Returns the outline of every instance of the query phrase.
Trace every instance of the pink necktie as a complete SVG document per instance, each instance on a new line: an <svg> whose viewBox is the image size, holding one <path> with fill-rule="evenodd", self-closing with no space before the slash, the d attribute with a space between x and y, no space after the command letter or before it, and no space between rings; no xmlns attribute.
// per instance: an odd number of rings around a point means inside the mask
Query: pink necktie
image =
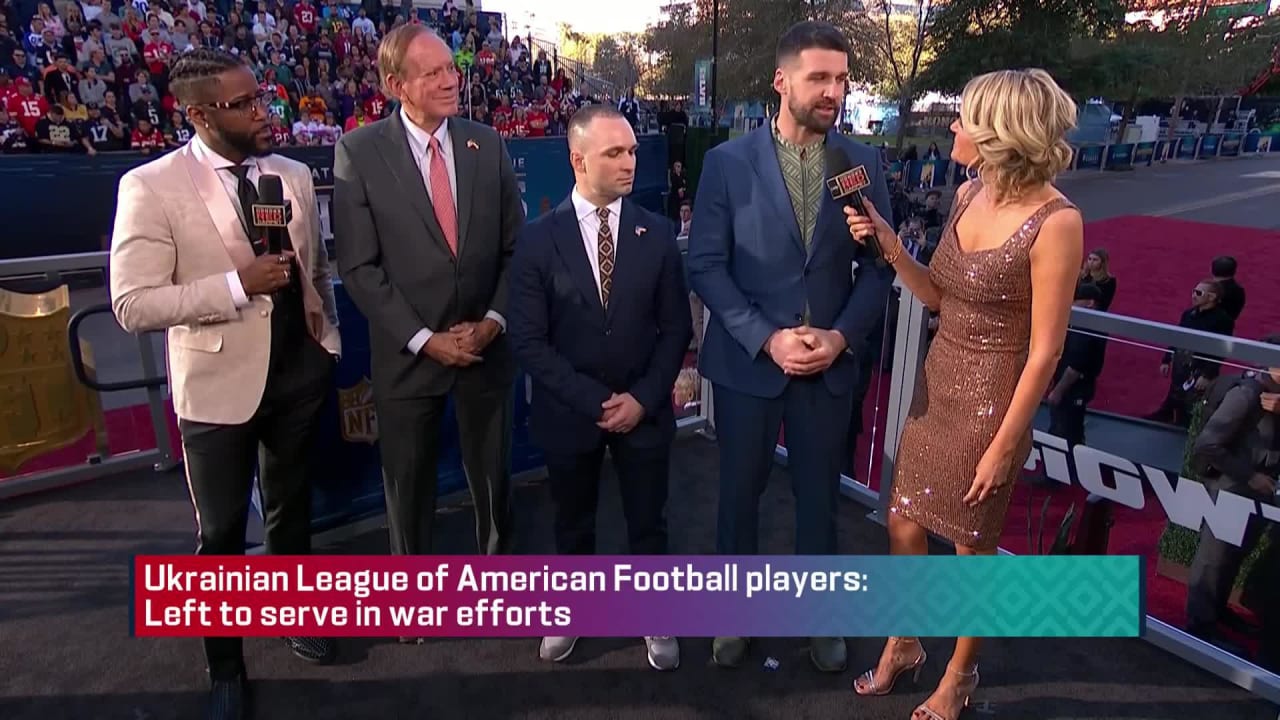
<svg viewBox="0 0 1280 720"><path fill-rule="evenodd" d="M456 257L457 253L457 219L447 167L443 158L438 138L432 134L429 143L430 154L429 167L429 188L435 215L451 251Z"/></svg>

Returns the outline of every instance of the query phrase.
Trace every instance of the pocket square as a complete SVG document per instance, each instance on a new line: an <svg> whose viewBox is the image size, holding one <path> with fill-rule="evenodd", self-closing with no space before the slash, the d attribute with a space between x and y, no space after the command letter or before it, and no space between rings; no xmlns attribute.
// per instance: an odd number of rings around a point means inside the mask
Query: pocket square
<svg viewBox="0 0 1280 720"><path fill-rule="evenodd" d="M465 145L470 149L475 150L479 150L479 145L473 140L468 139Z"/></svg>

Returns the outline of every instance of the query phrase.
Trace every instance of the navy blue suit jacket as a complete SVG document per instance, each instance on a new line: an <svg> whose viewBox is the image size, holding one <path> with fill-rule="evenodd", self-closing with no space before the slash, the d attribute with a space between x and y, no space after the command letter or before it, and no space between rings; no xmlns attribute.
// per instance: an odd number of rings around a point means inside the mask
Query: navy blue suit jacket
<svg viewBox="0 0 1280 720"><path fill-rule="evenodd" d="M534 441L549 453L579 453L596 447L605 432L595 425L603 415L602 404L614 393L631 393L645 410L645 419L623 438L636 447L655 447L672 440L675 429L671 392L693 337L690 304L681 255L671 221L624 199L621 206L612 286L608 311L603 308L572 201L567 198L558 208L525 225L512 262L507 333L517 359L533 380L531 428Z"/></svg>
<svg viewBox="0 0 1280 720"><path fill-rule="evenodd" d="M854 387L859 369L857 360L874 330L882 323L893 276L892 269L877 262L849 234L842 208L824 190L810 248L806 252L777 157L768 125L715 147L706 155L698 184L689 241L687 262L691 287L711 312L702 345L699 370L708 380L745 394L765 398L780 397L789 379L764 350L765 341L775 330L801 325L807 301L811 327L840 330L849 346L823 375L830 392L841 395ZM884 219L892 219L888 189L878 150L831 131L826 140L844 148L855 166L864 165L873 184L864 193Z"/></svg>

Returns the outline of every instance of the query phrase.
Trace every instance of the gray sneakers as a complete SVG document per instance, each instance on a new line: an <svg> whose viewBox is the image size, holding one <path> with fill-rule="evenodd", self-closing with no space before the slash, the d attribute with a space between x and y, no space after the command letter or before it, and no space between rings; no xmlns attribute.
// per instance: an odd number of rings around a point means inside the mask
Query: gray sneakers
<svg viewBox="0 0 1280 720"><path fill-rule="evenodd" d="M555 662L560 662L568 658L573 653L578 637L543 637L539 649L539 658L544 661Z"/></svg>
<svg viewBox="0 0 1280 720"><path fill-rule="evenodd" d="M675 670L680 664L680 654L678 640L673 637L645 637L645 642L648 662L654 669L662 671ZM573 653L578 637L543 637L539 649L539 658L544 661L553 662L563 662Z"/></svg>
<svg viewBox="0 0 1280 720"><path fill-rule="evenodd" d="M680 651L678 641L675 637L644 637L648 661L651 667L660 671L666 671L678 669L680 662Z"/></svg>

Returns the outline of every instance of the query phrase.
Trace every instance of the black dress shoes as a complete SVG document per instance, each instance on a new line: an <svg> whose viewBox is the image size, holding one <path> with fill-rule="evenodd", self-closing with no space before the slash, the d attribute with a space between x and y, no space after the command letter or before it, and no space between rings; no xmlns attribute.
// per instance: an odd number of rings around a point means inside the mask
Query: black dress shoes
<svg viewBox="0 0 1280 720"><path fill-rule="evenodd" d="M232 679L212 680L210 698L206 716L207 720L243 720L249 716L249 689L247 679L243 674Z"/></svg>
<svg viewBox="0 0 1280 720"><path fill-rule="evenodd" d="M330 664L336 656L336 643L331 639L323 638L289 637L284 639L286 644L294 655L307 662L322 665Z"/></svg>

